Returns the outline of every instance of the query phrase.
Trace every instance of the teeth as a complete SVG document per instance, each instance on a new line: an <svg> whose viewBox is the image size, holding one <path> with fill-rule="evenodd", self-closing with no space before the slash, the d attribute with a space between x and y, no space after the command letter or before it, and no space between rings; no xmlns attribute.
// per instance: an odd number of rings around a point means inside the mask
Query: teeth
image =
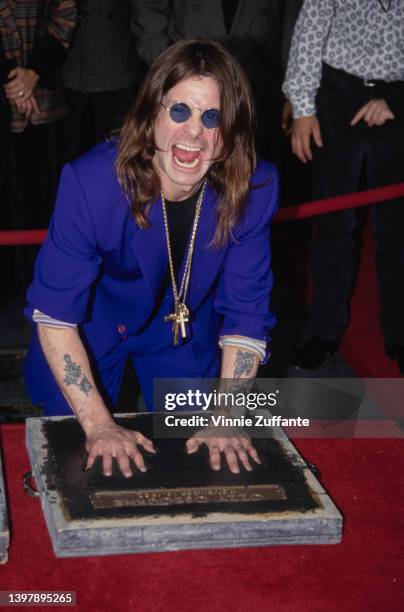
<svg viewBox="0 0 404 612"><path fill-rule="evenodd" d="M188 163L180 161L175 155L174 158L176 162L180 167L187 168L195 168L199 163L199 158L197 158L192 162Z"/></svg>
<svg viewBox="0 0 404 612"><path fill-rule="evenodd" d="M190 145L182 144L176 144L175 146L180 149L188 151L199 151L202 149L199 147L194 147Z"/></svg>

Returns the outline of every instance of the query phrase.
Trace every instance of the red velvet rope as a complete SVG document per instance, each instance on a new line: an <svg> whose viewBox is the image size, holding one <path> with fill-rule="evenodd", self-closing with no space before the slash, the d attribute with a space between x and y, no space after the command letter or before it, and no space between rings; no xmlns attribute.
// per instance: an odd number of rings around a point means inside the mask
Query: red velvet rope
<svg viewBox="0 0 404 612"><path fill-rule="evenodd" d="M380 203L398 198L404 197L404 182L384 187L323 199L300 205L282 208L278 212L274 220L276 222L280 222L294 220L298 220L323 214L333 212L374 204Z"/></svg>
<svg viewBox="0 0 404 612"><path fill-rule="evenodd" d="M47 230L12 230L8 231L0 231L0 246L35 245L42 244L43 241L47 233Z"/></svg>
<svg viewBox="0 0 404 612"><path fill-rule="evenodd" d="M404 182L392 185L315 201L304 204L282 208L278 212L273 222L280 222L304 219L322 214L344 210L378 203L404 197ZM48 230L12 230L10 231L0 231L0 246L36 245L42 243Z"/></svg>

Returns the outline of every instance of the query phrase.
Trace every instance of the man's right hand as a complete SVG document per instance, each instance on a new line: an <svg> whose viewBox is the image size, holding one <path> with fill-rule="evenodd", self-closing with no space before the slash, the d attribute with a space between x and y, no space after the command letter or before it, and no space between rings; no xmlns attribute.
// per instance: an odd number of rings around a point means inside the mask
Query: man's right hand
<svg viewBox="0 0 404 612"><path fill-rule="evenodd" d="M137 445L143 446L147 451L155 452L153 443L139 432L120 427L112 418L98 391L92 373L88 357L77 328L59 328L38 324L38 334L41 345L56 380L84 431L86 436L86 449L89 454L86 469L90 469L98 456L102 458L104 476L111 476L113 457L117 461L122 474L126 477L133 476L130 464L130 458L139 470L146 471L145 463Z"/></svg>
<svg viewBox="0 0 404 612"><path fill-rule="evenodd" d="M311 139L313 139L315 144L319 147L323 146L320 127L317 117L313 115L293 119L291 140L293 153L304 163L312 160Z"/></svg>
<svg viewBox="0 0 404 612"><path fill-rule="evenodd" d="M132 476L132 472L129 461L131 458L140 471L145 472L146 468L142 454L138 449L136 445L141 445L146 450L155 454L156 451L151 440L147 438L139 432L126 429L113 422L98 426L87 435L85 447L88 453L88 457L86 469L90 469L98 456L102 456L103 472L104 476L111 476L112 472L112 462L114 457L117 461L120 469L123 475L128 478Z"/></svg>

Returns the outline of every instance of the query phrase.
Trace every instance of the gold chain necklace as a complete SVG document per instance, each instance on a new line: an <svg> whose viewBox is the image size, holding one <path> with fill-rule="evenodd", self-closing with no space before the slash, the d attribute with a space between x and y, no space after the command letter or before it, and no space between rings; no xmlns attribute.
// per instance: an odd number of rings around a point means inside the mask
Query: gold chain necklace
<svg viewBox="0 0 404 612"><path fill-rule="evenodd" d="M190 279L195 238L201 209L206 182L206 180L197 201L194 220L182 279L179 292L177 286L173 262L172 251L167 216L165 198L161 191L161 197L166 237L169 265L174 301L174 313L168 315L164 317L165 322L172 321L173 339L174 346L179 344L179 328L181 328L181 335L184 340L187 336L185 324L189 322L189 310L185 303Z"/></svg>

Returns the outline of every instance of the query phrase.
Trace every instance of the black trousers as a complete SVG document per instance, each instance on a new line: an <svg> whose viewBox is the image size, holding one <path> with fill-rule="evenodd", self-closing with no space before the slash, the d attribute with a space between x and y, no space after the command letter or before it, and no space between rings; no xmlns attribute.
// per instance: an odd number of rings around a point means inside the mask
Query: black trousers
<svg viewBox="0 0 404 612"><path fill-rule="evenodd" d="M402 114L380 126L369 127L363 120L353 128L349 123L358 110L372 97L383 98L383 91L365 86L363 82L325 65L316 103L323 141L323 148L315 148L313 163L313 198L324 198L354 192L364 188L374 188L404 181L404 103ZM313 286L311 317L308 333L331 340L340 338L348 322L349 301L352 290L355 266L354 232L357 222L357 210L352 210L322 215L317 220L311 252L311 271ZM374 205L372 214L376 245L376 263L381 306L380 321L385 340L389 344L404 345L404 199ZM404 83L388 85L389 88L400 88L404 100Z"/></svg>
<svg viewBox="0 0 404 612"><path fill-rule="evenodd" d="M135 95L135 85L127 88L112 91L88 93L66 89L65 93L69 109L69 116L61 122L61 157L64 164L70 162L81 154L103 141L114 130L120 128L126 115L134 101Z"/></svg>
<svg viewBox="0 0 404 612"><path fill-rule="evenodd" d="M57 153L57 121L40 125L29 125L22 133L13 133L2 129L0 187L0 229L11 230L47 228L53 210L60 168ZM25 295L27 287L32 280L34 264L38 250L37 246L17 246L13 247L0 247L0 260L2 272L2 298L3 302Z"/></svg>

